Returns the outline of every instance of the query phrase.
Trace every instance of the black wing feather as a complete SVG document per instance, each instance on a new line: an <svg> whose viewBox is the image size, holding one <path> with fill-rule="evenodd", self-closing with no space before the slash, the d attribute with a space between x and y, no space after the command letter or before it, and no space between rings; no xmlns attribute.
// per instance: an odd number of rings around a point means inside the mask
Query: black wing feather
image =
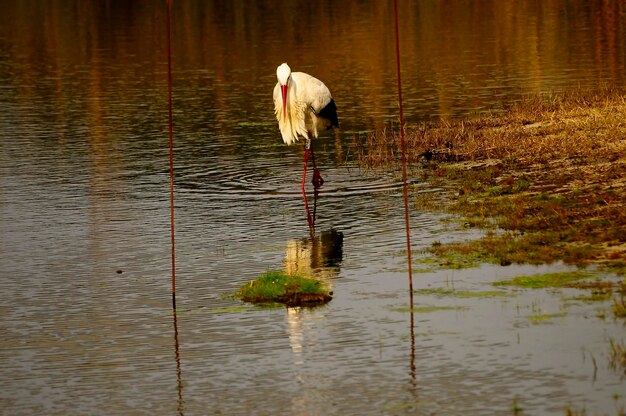
<svg viewBox="0 0 626 416"><path fill-rule="evenodd" d="M329 120L331 124L328 128L339 127L339 124L337 114L337 108L333 98L329 103L316 114L319 116Z"/></svg>

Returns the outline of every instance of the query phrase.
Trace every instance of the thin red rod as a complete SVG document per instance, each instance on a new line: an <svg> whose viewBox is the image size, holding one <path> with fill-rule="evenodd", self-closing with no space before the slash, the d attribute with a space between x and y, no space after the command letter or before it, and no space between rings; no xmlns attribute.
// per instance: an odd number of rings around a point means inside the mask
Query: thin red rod
<svg viewBox="0 0 626 416"><path fill-rule="evenodd" d="M305 149L304 158L303 176L301 185L301 189L306 211L310 234L312 239L314 236L314 221L310 214L310 210L308 204L305 187L307 168L308 161L309 157L309 149Z"/></svg>
<svg viewBox="0 0 626 416"><path fill-rule="evenodd" d="M395 35L398 92L400 119L400 129L402 161L402 170L403 188L405 215L405 222L407 249L408 270L409 278L409 288L411 295L413 290L412 277L412 262L411 253L410 230L409 218L408 199L407 177L406 166L406 150L404 124L402 90L401 83L400 56L398 14L398 1L394 0ZM410 298L412 304L412 295Z"/></svg>
<svg viewBox="0 0 626 416"><path fill-rule="evenodd" d="M168 100L169 122L169 152L170 182L170 206L171 228L171 252L172 274L172 304L174 309L176 309L176 278L175 255L175 232L174 209L174 171L173 148L173 124L172 101L172 65L171 42L171 0L166 0L167 7L166 11L167 29L167 43L168 65Z"/></svg>

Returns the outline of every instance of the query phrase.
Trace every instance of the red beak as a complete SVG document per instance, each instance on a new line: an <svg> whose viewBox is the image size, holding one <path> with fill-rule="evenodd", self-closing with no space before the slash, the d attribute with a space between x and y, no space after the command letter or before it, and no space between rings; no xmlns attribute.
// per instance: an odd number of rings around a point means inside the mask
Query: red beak
<svg viewBox="0 0 626 416"><path fill-rule="evenodd" d="M282 100L283 106L283 115L285 119L286 117L286 110L287 92L287 85L281 85Z"/></svg>

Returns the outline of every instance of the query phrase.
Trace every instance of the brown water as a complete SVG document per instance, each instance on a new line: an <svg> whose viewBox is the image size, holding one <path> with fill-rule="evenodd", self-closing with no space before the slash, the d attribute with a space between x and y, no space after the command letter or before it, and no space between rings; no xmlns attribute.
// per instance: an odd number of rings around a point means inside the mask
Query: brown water
<svg viewBox="0 0 626 416"><path fill-rule="evenodd" d="M164 5L147 2L19 2L0 2L0 253L1 317L0 408L5 415L256 414L260 415L513 414L514 400L529 414L561 414L567 406L595 415L612 415L626 405L623 375L609 367L609 338L625 339L623 321L613 321L608 302L590 304L570 299L582 293L575 290L509 290L503 295L473 298L416 294L416 307L449 307L408 312L402 196L396 174L361 171L353 161L350 144L357 133L396 124L397 108L391 5L383 2L174 2L173 19L178 310L174 321L170 296L169 212ZM499 109L522 94L624 85L626 70L626 5L619 1L449 1L400 4L405 113L410 124L437 117L459 117ZM299 190L302 146L284 147L275 123L271 98L276 66L285 61L324 80L336 97L342 129L316 141L318 163L326 180L314 208L318 227L312 242ZM255 308L224 296L268 269L296 270L328 280L336 296L327 306L313 309ZM538 268L485 266L471 270L416 274L414 287L482 291L494 289L489 282L521 274L567 269L557 264ZM416 251L438 242L475 237L479 233L442 222L443 215L411 210L412 239ZM412 177L411 192L441 193Z"/></svg>

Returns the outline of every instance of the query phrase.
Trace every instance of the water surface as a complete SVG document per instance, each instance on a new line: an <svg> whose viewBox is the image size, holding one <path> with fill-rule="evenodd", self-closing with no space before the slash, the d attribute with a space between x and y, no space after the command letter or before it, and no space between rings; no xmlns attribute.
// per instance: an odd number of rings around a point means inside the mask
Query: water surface
<svg viewBox="0 0 626 416"><path fill-rule="evenodd" d="M397 173L363 171L355 162L351 144L355 135L396 124L397 108L391 5L379 2L314 3L173 2L177 313L171 311L165 36L165 6L132 2L25 2L3 2L0 18L0 244L1 323L0 406L5 414L258 414L335 415L358 414L511 414L515 400L530 414L561 414L567 406L594 414L614 414L625 405L623 375L609 368L609 338L624 340L623 321L613 321L608 302L592 304L574 300L577 290L542 291L506 290L496 296L473 298L416 294L414 314L409 313L402 199ZM626 19L623 1L600 2L428 1L399 5L406 115L410 125L432 118L461 117L499 109L525 94L607 86L624 87ZM307 200L316 217L315 236L310 235L300 190L302 147L282 145L270 102L276 66L285 61L324 80L336 98L342 128L315 142L318 163L326 181L316 201L311 191ZM327 280L334 292L333 302L316 309L257 308L226 296L267 269L295 270ZM494 290L490 282L513 276L566 268L557 264L538 268L485 266L471 270L419 273L415 278L415 289L440 287L466 291ZM467 230L444 215L412 209L412 243L416 252L438 242L477 237L481 231ZM411 177L411 193L425 192L439 198L442 191ZM532 318L544 314L554 317L541 321Z"/></svg>

